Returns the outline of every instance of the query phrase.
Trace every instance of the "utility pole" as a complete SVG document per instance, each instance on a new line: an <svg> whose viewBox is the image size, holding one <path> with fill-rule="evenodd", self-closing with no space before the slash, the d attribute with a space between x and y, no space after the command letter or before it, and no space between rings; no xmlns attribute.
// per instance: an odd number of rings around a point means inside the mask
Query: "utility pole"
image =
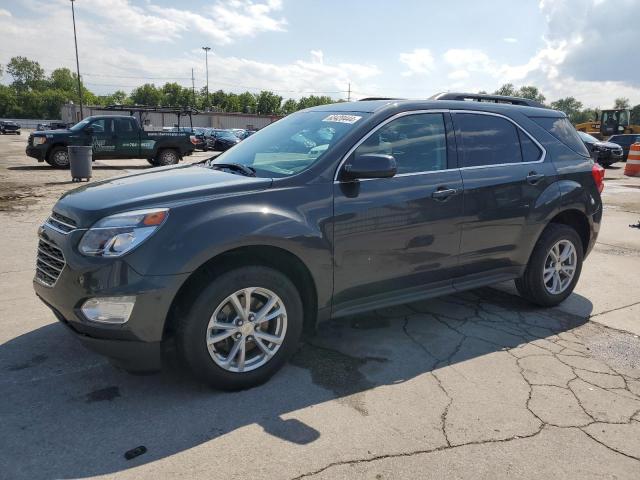
<svg viewBox="0 0 640 480"><path fill-rule="evenodd" d="M350 102L351 92L351 85L349 81L348 86L348 97L347 101Z"/></svg>
<svg viewBox="0 0 640 480"><path fill-rule="evenodd" d="M84 119L83 108L83 104L81 82L79 64L78 50L75 19L74 4L75 0L71 0L74 37L76 58L77 74L78 91L80 107L80 116L81 116L80 120Z"/></svg>
<svg viewBox="0 0 640 480"><path fill-rule="evenodd" d="M208 68L208 53L211 49L211 48L207 46L203 46L202 48L205 52L206 77L206 88L207 104L210 108L209 89Z"/></svg>
<svg viewBox="0 0 640 480"><path fill-rule="evenodd" d="M195 85L194 74L194 69L192 68L192 73L191 77L192 81L192 92L193 100L192 106L195 107L196 107Z"/></svg>

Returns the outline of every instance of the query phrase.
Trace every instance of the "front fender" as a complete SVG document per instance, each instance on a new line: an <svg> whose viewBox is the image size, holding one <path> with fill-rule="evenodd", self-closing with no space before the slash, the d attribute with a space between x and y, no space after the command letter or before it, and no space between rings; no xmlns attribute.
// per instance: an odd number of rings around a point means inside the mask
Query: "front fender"
<svg viewBox="0 0 640 480"><path fill-rule="evenodd" d="M274 188L221 198L200 201L172 208L166 224L141 247L128 256L127 261L135 270L144 275L163 275L193 272L206 262L223 253L237 248L251 246L264 246L277 247L287 251L299 258L307 267L318 287L318 296L330 295L332 287L332 272L331 221L332 210L331 183L284 188Z"/></svg>

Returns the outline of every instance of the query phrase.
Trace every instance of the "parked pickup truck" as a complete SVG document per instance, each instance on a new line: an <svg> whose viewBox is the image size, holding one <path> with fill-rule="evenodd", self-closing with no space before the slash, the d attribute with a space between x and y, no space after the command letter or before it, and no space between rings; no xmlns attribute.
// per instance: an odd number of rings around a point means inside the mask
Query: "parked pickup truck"
<svg viewBox="0 0 640 480"><path fill-rule="evenodd" d="M133 116L122 116L108 115L88 117L68 129L58 130L36 131L29 136L26 154L56 168L69 168L68 145L93 145L93 159L107 159L116 158L120 159L139 158L147 159L152 165L176 165L182 157L192 154L195 148L194 141L191 134L183 132L145 131L141 128L137 118Z"/></svg>

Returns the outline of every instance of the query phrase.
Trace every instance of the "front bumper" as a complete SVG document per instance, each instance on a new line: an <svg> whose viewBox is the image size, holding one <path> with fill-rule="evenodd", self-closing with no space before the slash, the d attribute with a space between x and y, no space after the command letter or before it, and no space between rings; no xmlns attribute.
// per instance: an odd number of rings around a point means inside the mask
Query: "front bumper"
<svg viewBox="0 0 640 480"><path fill-rule="evenodd" d="M26 149L26 155L30 157L35 158L40 162L43 162L45 159L45 151L41 149L34 146L27 146Z"/></svg>
<svg viewBox="0 0 640 480"><path fill-rule="evenodd" d="M76 230L66 234L56 231L45 225L41 230L41 238L57 246L64 253L65 265L52 287L35 278L33 284L36 295L54 312L55 316L73 332L86 347L108 357L115 363L128 370L137 371L157 370L160 366L160 354L165 325L173 300L188 274L155 276L140 275L122 259L108 259L84 257L75 250L84 230ZM135 296L136 302L128 321L123 324L105 324L88 320L81 311L82 304L90 297Z"/></svg>

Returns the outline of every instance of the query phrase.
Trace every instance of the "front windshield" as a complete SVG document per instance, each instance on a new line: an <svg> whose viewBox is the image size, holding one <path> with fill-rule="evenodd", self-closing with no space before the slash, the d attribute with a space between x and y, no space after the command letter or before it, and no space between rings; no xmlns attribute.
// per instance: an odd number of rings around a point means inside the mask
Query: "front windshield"
<svg viewBox="0 0 640 480"><path fill-rule="evenodd" d="M235 163L254 168L257 176L282 177L291 176L309 168L314 163L341 138L368 114L359 112L355 113L345 112L310 111L292 114L276 122L248 137L240 143L218 157L213 163Z"/></svg>
<svg viewBox="0 0 640 480"><path fill-rule="evenodd" d="M592 136L584 132L580 131L578 131L578 133L582 140L589 143L598 142L599 140Z"/></svg>
<svg viewBox="0 0 640 480"><path fill-rule="evenodd" d="M90 123L91 119L90 117L79 122L70 128L70 130L75 132L81 130Z"/></svg>

